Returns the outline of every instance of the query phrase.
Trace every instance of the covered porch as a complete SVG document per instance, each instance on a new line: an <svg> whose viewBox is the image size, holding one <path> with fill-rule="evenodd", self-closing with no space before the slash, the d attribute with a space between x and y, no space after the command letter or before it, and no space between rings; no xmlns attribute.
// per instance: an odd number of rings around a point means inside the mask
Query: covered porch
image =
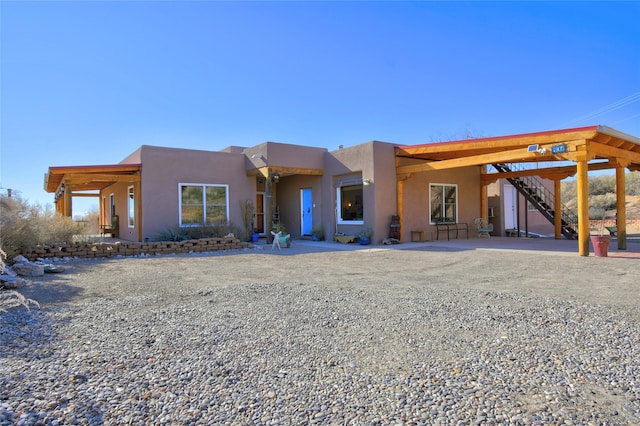
<svg viewBox="0 0 640 426"><path fill-rule="evenodd" d="M474 166L481 167L481 217L486 220L488 216L487 195L487 186L498 179L520 178L528 176L537 176L554 181L554 205L550 208L554 212L562 212L560 181L574 174L577 178L577 225L578 253L583 256L589 256L589 227L588 172L592 170L615 169L616 183L616 203L617 249L626 251L627 241L625 199L625 169L640 171L640 139L605 126L586 127L543 132L407 146L396 147L396 172L398 183L398 210L402 222L403 208L402 182L419 172L443 170ZM562 214L554 214L555 239L560 239L567 231ZM511 167L512 164L525 166L528 162L532 167ZM489 166L493 166L496 172L488 172Z"/></svg>
<svg viewBox="0 0 640 426"><path fill-rule="evenodd" d="M44 184L45 191L55 194L54 199L55 209L58 214L69 217L73 215L73 197L93 197L98 199L99 211L99 227L107 229L113 228L113 220L114 212L108 211L100 200L101 192L108 187L117 183L126 183L134 186L136 196L135 205L136 223L141 223L141 215L140 184L141 164L116 164L112 165L70 166L51 166L45 175Z"/></svg>

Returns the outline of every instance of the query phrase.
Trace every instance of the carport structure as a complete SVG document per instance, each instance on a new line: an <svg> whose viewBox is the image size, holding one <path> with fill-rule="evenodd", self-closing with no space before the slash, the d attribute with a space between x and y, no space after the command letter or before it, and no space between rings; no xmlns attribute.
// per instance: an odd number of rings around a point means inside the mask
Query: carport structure
<svg viewBox="0 0 640 426"><path fill-rule="evenodd" d="M617 206L616 211L618 249L625 250L627 242L625 200L625 169L640 171L640 139L605 126L584 127L497 137L470 139L455 141L396 147L396 171L398 182L398 209L402 211L402 188L400 182L415 173L475 166L481 167L481 216L487 219L487 185L501 178L509 179L534 176L554 181L554 212L561 212L560 181L575 174L577 178L577 211L579 255L589 256L589 229L588 170L615 169ZM555 238L561 238L563 227L562 214L554 214ZM497 172L488 173L488 165L493 165Z"/></svg>

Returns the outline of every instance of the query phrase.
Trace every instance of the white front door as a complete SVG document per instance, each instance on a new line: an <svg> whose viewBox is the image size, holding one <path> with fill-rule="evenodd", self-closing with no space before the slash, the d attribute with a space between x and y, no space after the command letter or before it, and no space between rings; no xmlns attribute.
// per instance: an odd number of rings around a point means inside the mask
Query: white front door
<svg viewBox="0 0 640 426"><path fill-rule="evenodd" d="M517 210L516 206L517 198L517 194L516 190L513 186L509 185L504 185L503 189L504 199L503 209L504 213L504 230L512 229L516 229L517 225Z"/></svg>

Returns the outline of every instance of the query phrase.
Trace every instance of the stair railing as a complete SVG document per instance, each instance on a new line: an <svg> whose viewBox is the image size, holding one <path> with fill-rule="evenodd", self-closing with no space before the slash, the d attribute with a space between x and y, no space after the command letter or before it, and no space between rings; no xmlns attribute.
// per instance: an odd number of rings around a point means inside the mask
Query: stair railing
<svg viewBox="0 0 640 426"><path fill-rule="evenodd" d="M555 223L555 197L554 193L547 189L542 180L538 176L532 175L525 175L507 179L526 199L552 223ZM562 232L568 239L574 239L578 236L576 230L578 222L578 216L561 203L561 216ZM499 172L516 172L520 171L531 170L523 165L516 163L507 164L499 163L492 166Z"/></svg>

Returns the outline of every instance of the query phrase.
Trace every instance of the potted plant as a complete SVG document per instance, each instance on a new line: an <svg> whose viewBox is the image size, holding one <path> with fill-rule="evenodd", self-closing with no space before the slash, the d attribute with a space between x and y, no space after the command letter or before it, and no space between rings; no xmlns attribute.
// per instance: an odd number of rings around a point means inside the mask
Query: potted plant
<svg viewBox="0 0 640 426"><path fill-rule="evenodd" d="M607 257L610 244L610 235L605 235L605 221L606 209L601 207L601 216L599 228L599 235L590 235L591 242L593 246L595 257Z"/></svg>
<svg viewBox="0 0 640 426"><path fill-rule="evenodd" d="M360 230L356 235L358 239L359 244L362 245L367 245L371 243L371 237L373 233L373 230L369 227L365 227Z"/></svg>
<svg viewBox="0 0 640 426"><path fill-rule="evenodd" d="M317 225L313 227L311 233L313 242L314 241L320 241L324 239L324 230L322 226L321 225Z"/></svg>
<svg viewBox="0 0 640 426"><path fill-rule="evenodd" d="M278 222L273 227L273 233L276 234L280 234L279 238L280 240L280 244L285 246L290 248L291 242L290 234L288 233L286 228L282 223Z"/></svg>

